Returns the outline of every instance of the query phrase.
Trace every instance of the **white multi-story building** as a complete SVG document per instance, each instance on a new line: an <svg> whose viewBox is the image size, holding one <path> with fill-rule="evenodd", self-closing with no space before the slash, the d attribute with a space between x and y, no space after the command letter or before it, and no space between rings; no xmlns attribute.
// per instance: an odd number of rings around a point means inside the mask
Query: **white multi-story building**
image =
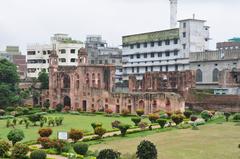
<svg viewBox="0 0 240 159"><path fill-rule="evenodd" d="M49 56L51 52L54 43L55 45L56 43L57 53L59 57L59 65L62 66L77 66L78 50L81 48L85 47L84 43L79 41L73 40L66 34L55 34L51 39L51 44L36 44L28 45L27 48L27 67L28 71L27 76L31 78L37 78L39 73L43 70L46 70L47 74L48 73L49 63Z"/></svg>

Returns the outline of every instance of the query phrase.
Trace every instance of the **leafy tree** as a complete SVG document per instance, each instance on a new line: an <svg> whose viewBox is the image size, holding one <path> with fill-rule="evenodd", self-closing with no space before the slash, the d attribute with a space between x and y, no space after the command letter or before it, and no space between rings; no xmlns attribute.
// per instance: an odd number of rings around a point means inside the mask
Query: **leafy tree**
<svg viewBox="0 0 240 159"><path fill-rule="evenodd" d="M47 73L46 74L46 70L42 70L39 74L38 79L40 83L41 81L41 89L48 89L49 87L49 77Z"/></svg>
<svg viewBox="0 0 240 159"><path fill-rule="evenodd" d="M12 140L12 145L14 145L18 142L24 139L25 136L24 135L23 131L19 129L15 129L11 130L8 134L7 137L11 142Z"/></svg>
<svg viewBox="0 0 240 159"><path fill-rule="evenodd" d="M145 140L141 142L138 146L137 151L136 153L138 158L141 159L157 159L157 150L155 145L149 141L145 141Z"/></svg>
<svg viewBox="0 0 240 159"><path fill-rule="evenodd" d="M115 151L111 149L103 149L105 150L101 150L98 155L97 158L98 159L119 159L121 154L120 153Z"/></svg>

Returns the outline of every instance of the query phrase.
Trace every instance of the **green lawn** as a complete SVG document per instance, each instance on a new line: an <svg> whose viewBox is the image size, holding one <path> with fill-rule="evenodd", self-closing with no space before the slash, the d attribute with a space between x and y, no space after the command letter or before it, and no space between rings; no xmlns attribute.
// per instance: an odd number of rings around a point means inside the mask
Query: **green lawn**
<svg viewBox="0 0 240 159"><path fill-rule="evenodd" d="M68 131L72 128L79 129L89 132L93 132L91 125L92 122L99 122L103 123L103 127L107 129L108 130L112 130L111 123L112 121L117 120L127 124L133 125L132 120L131 122L131 117L106 117L102 115L90 116L81 115L61 114L50 114L46 116L48 117L49 116L53 117L58 116L56 117L63 116L64 118L63 124L62 126L50 127L53 129L53 133L52 137L57 137L57 132L60 131ZM35 140L39 137L38 133L37 133L40 127L38 126L36 127L30 126L27 130L24 125L17 125L16 128L20 128L24 131L25 137L24 141ZM6 120L0 120L0 138L2 138L6 139L7 133L13 128L7 128L6 125ZM144 121L148 121L146 118Z"/></svg>
<svg viewBox="0 0 240 159"><path fill-rule="evenodd" d="M226 123L220 124L212 123L203 126L199 126L200 130L183 129L181 130L174 130L163 132L156 133L146 132L135 134L129 134L124 138L117 137L109 139L104 140L97 145L97 142L90 146L90 150L99 150L109 148L117 150L124 154L126 153L135 154L137 146L142 140L149 140L153 142L157 146L159 159L215 159L213 158L222 159L240 159L240 150L237 145L240 144L240 126L235 126L235 123Z"/></svg>

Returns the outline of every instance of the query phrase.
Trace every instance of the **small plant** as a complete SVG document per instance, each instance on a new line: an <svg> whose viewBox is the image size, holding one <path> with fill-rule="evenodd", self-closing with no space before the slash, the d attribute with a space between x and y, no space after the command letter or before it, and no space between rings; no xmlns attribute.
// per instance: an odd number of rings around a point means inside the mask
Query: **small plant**
<svg viewBox="0 0 240 159"><path fill-rule="evenodd" d="M161 128L165 128L164 127L167 122L167 120L165 119L158 119L157 122L160 126Z"/></svg>
<svg viewBox="0 0 240 159"><path fill-rule="evenodd" d="M193 115L191 115L190 119L193 123L194 122L199 118L197 116Z"/></svg>
<svg viewBox="0 0 240 159"><path fill-rule="evenodd" d="M82 155L86 155L88 150L88 144L82 143L75 143L73 146L74 151L78 154Z"/></svg>
<svg viewBox="0 0 240 159"><path fill-rule="evenodd" d="M159 119L160 118L158 114L149 114L148 117L151 122L152 123L156 123L157 119Z"/></svg>
<svg viewBox="0 0 240 159"><path fill-rule="evenodd" d="M157 150L155 145L149 141L145 141L145 140L143 141L138 145L136 154L137 156L137 158L142 159L157 159Z"/></svg>
<svg viewBox="0 0 240 159"><path fill-rule="evenodd" d="M96 127L94 131L95 134L99 136L99 138L103 138L101 137L107 132L106 129L105 129L101 127Z"/></svg>
<svg viewBox="0 0 240 159"><path fill-rule="evenodd" d="M146 122L140 122L138 125L141 130L145 130L148 126L148 123Z"/></svg>
<svg viewBox="0 0 240 159"><path fill-rule="evenodd" d="M11 146L8 142L1 140L0 141L0 157L5 157L8 153L11 147Z"/></svg>
<svg viewBox="0 0 240 159"><path fill-rule="evenodd" d="M121 133L121 136L125 137L124 136L126 135L127 131L130 127L130 125L124 124L119 124L118 129L119 129Z"/></svg>
<svg viewBox="0 0 240 159"><path fill-rule="evenodd" d="M119 159L121 154L120 153L115 151L111 149L103 149L105 150L101 150L98 155L97 158L98 159Z"/></svg>
<svg viewBox="0 0 240 159"><path fill-rule="evenodd" d="M27 156L27 152L28 154L29 150L28 146L20 143L16 143L18 144L14 145L12 152L11 158L14 159L25 159Z"/></svg>
<svg viewBox="0 0 240 159"><path fill-rule="evenodd" d="M228 122L229 118L231 115L232 114L228 112L224 112L224 115L227 122Z"/></svg>
<svg viewBox="0 0 240 159"><path fill-rule="evenodd" d="M32 151L30 155L30 159L46 159L47 157L47 155L45 151L41 150L35 150L33 151Z"/></svg>
<svg viewBox="0 0 240 159"><path fill-rule="evenodd" d="M83 137L83 132L81 130L71 129L69 132L69 138L73 140L75 143Z"/></svg>
<svg viewBox="0 0 240 159"><path fill-rule="evenodd" d="M112 114L113 112L113 110L109 108L104 111L108 114Z"/></svg>
<svg viewBox="0 0 240 159"><path fill-rule="evenodd" d="M38 132L41 137L49 137L52 133L52 129L50 128L41 128Z"/></svg>
<svg viewBox="0 0 240 159"><path fill-rule="evenodd" d="M141 122L141 118L139 117L135 117L131 118L132 122L134 122L135 126L139 126L137 125Z"/></svg>
<svg viewBox="0 0 240 159"><path fill-rule="evenodd" d="M121 122L117 120L113 121L111 124L113 129L114 128L118 128L119 124L121 124Z"/></svg>
<svg viewBox="0 0 240 159"><path fill-rule="evenodd" d="M140 116L144 115L144 110L142 109L137 109L136 112L138 116Z"/></svg>
<svg viewBox="0 0 240 159"><path fill-rule="evenodd" d="M192 114L192 111L188 110L187 109L184 113L184 116L189 119Z"/></svg>
<svg viewBox="0 0 240 159"><path fill-rule="evenodd" d="M124 108L124 110L123 108L121 112L122 116L126 116L130 114L128 113L130 113L128 109Z"/></svg>
<svg viewBox="0 0 240 159"><path fill-rule="evenodd" d="M171 117L173 122L177 125L178 125L183 122L184 116L181 114L173 114Z"/></svg>
<svg viewBox="0 0 240 159"><path fill-rule="evenodd" d="M24 139L25 136L24 135L23 131L19 129L14 129L10 131L7 136L8 140L11 141L13 146L18 142Z"/></svg>
<svg viewBox="0 0 240 159"><path fill-rule="evenodd" d="M210 118L211 120L212 115L210 111L209 111L206 110L202 111L200 115L201 115L201 117L207 122Z"/></svg>
<svg viewBox="0 0 240 159"><path fill-rule="evenodd" d="M43 147L41 148L48 149L53 147L53 142L47 137L41 137L39 138L38 138L37 142Z"/></svg>
<svg viewBox="0 0 240 159"><path fill-rule="evenodd" d="M95 122L91 124L91 125L94 130L98 127L102 127L102 123L97 123Z"/></svg>

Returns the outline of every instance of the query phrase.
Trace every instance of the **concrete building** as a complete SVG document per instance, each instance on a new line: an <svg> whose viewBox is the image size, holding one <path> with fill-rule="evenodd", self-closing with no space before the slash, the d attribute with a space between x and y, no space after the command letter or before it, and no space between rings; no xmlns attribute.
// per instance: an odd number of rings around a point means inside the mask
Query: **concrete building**
<svg viewBox="0 0 240 159"><path fill-rule="evenodd" d="M204 25L206 21L195 19L196 18L191 19L179 20L179 28L176 28L177 0L170 0L171 10L171 20L171 29L145 33L124 36L122 37L123 53L123 80L128 80L129 75L136 75L138 80L140 80L143 78L143 74L147 72L158 71L162 72L175 71L181 71L189 69L189 52L201 52L209 49L209 27Z"/></svg>
<svg viewBox="0 0 240 159"><path fill-rule="evenodd" d="M17 66L17 71L18 69L19 76L21 80L25 79L27 75L27 68L26 57L25 55L21 55L21 51L20 53L19 48L18 46L7 46L5 50L6 51L0 51L0 59L6 59L8 60Z"/></svg>
<svg viewBox="0 0 240 159"><path fill-rule="evenodd" d="M122 80L122 51L120 48L114 47L109 47L106 41L102 40L102 37L98 35L90 35L92 36L87 36L86 42L86 46L85 46L89 55L88 58L88 63L91 64L112 64L116 66L115 81L117 83L121 82Z"/></svg>
<svg viewBox="0 0 240 159"><path fill-rule="evenodd" d="M59 65L62 66L76 66L77 64L77 52L80 48L84 47L84 43L80 41L74 40L66 34L55 34L53 35L55 36L51 37L51 44L36 44L28 45L27 48L27 66L28 72L27 76L31 78L37 78L39 73L43 70L45 70L49 73L49 56L51 52L53 44L56 44L57 49L57 53L59 57Z"/></svg>

